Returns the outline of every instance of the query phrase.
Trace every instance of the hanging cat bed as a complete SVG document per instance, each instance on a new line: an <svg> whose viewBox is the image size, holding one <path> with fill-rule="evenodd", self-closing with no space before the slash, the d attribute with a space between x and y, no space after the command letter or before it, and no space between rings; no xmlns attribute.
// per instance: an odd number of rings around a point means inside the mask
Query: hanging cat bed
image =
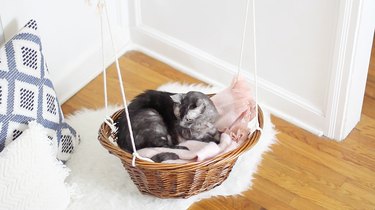
<svg viewBox="0 0 375 210"><path fill-rule="evenodd" d="M233 167L240 155L252 148L259 140L263 126L263 114L261 109L257 104L257 89L256 64L255 65L255 77L256 129L249 135L247 140L243 144L231 151L200 162L193 162L180 164L176 163L158 163L150 162L143 158L136 152L132 154L125 151L113 143L117 137L116 129L114 127L113 122L117 121L121 115L126 114L128 121L128 125L132 125L130 123L125 93L122 83L118 60L116 55L116 67L120 83L124 109L119 110L106 119L100 127L98 139L104 148L105 148L112 154L118 157L134 183L142 193L162 198L186 198L211 189L221 184L229 175ZM243 49L245 36L249 2L247 0L245 22L243 33L239 66L239 71L241 68ZM107 108L106 71L103 67L105 102ZM105 12L110 35L112 40L111 28L108 19L108 13ZM253 23L255 23L255 6L253 0ZM100 8L105 9L104 1L100 1L101 3ZM133 141L133 151L137 151L134 145L134 138ZM132 129L129 127L130 134L132 137ZM254 47L255 45L255 31L254 29ZM256 52L255 46L253 51ZM114 45L112 41L113 50ZM255 24L253 25L255 30Z"/></svg>

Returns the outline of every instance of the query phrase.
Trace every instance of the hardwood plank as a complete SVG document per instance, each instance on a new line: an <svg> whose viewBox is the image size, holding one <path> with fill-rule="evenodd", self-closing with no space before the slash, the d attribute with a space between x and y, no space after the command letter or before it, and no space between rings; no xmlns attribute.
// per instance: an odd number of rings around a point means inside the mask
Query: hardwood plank
<svg viewBox="0 0 375 210"><path fill-rule="evenodd" d="M375 127L375 119L373 118L371 118L363 114L361 120L356 127L356 129L358 129L361 134L362 135L370 138L375 140L375 131L374 133Z"/></svg>
<svg viewBox="0 0 375 210"><path fill-rule="evenodd" d="M259 191L265 193L271 198L273 199L274 203L276 203L280 205L288 206L289 204L296 196L295 194L281 187L273 182L270 181L255 173L252 189L249 190L243 193L244 196L248 198L252 198L256 195L254 195L255 191Z"/></svg>
<svg viewBox="0 0 375 210"><path fill-rule="evenodd" d="M204 83L201 81L192 77L187 77L186 74L180 72L176 72L174 68L168 65L150 57L146 55L135 51L130 51L132 52L127 53L126 57L135 62L147 68L151 68L158 71L161 74L168 78L169 78L174 81L178 81L184 83Z"/></svg>
<svg viewBox="0 0 375 210"><path fill-rule="evenodd" d="M368 136L363 135L361 131L356 128L354 128L352 132L350 134L345 141L340 143L341 144L348 148L352 148L350 149L355 153L367 156L369 158L373 159L375 158L375 154L373 150L374 147L375 149L375 143L374 139Z"/></svg>
<svg viewBox="0 0 375 210"><path fill-rule="evenodd" d="M316 204L309 200L302 197L296 196L290 203L290 205L297 209L310 210L314 210L327 209L323 207Z"/></svg>
<svg viewBox="0 0 375 210"><path fill-rule="evenodd" d="M348 197L355 197L360 201L358 202L363 202L367 203L373 207L375 207L375 191L363 188L356 183L353 182L353 180L348 180L348 181L344 183L341 187L341 189L342 189L349 193Z"/></svg>
<svg viewBox="0 0 375 210"><path fill-rule="evenodd" d="M375 98L367 97L367 95L364 99L364 101L362 109L362 118L365 115L373 119L375 118Z"/></svg>
<svg viewBox="0 0 375 210"><path fill-rule="evenodd" d="M367 96L375 99L375 75L374 77L370 77L370 74L368 80L367 78L367 83L365 91L365 95Z"/></svg>
<svg viewBox="0 0 375 210"><path fill-rule="evenodd" d="M236 195L238 196L226 196L228 197L220 196L215 196L214 199L206 199L196 203L189 208L189 209L202 210L212 209L229 210L260 210L264 209L263 207L256 203L242 196Z"/></svg>
<svg viewBox="0 0 375 210"><path fill-rule="evenodd" d="M302 183L304 191L301 189L293 189L293 187L285 186L288 190L295 191L296 197L301 197L307 199L324 207L330 209L335 206L324 206L330 202L325 201L323 205L316 202L316 200L323 198L318 197L306 197L304 196L312 188L317 191L321 194L329 198L335 197L334 200L339 202L342 204L334 204L341 208L351 208L355 209L360 207L364 209L370 209L373 204L369 201L364 199L360 196L353 193L353 191L349 190L345 187L343 187L344 184L348 184L345 176L340 175L343 180L335 181L333 177L329 174L325 173L327 170L321 171L318 170L314 171L307 170L303 165L295 164L295 162L288 162L278 158L281 156L272 158L273 165L264 165L263 167L273 168L277 168L281 173L286 174L296 180ZM295 157L294 160L298 160L300 157L293 154L290 155ZM357 187L355 192L361 192L358 190L362 188ZM304 206L294 206L297 208L301 208ZM310 183L315 183L311 186ZM309 164L307 161L305 165ZM264 176L263 173L259 175ZM288 150L284 148L280 149ZM337 176L339 178L341 177Z"/></svg>
<svg viewBox="0 0 375 210"><path fill-rule="evenodd" d="M260 168L259 175L266 179L295 194L305 199L310 201L316 205L328 209L333 209L339 207L342 209L351 209L351 207L340 199L340 201L336 195L333 199L330 195L326 195L326 191L322 192L319 188L318 184L325 176L315 177L314 175L298 169L288 164L285 164L279 161L274 158L272 158L263 163ZM323 189L333 191L337 190L339 186L330 183ZM333 188L332 190L329 188Z"/></svg>
<svg viewBox="0 0 375 210"><path fill-rule="evenodd" d="M363 165L367 165L368 168L375 171L375 154L369 145L373 145L375 148L375 141L365 142L358 141L357 129L362 133L359 137L364 137L368 135L359 130L364 130L366 131L373 128L366 128L372 124L366 116L364 116L364 123L361 122L348 138L343 142L338 142L319 137L312 134L304 130L297 130L291 125L282 119L274 118L273 121L278 125L278 129L283 132L296 139L309 145L317 150L321 151L334 157L347 160L357 164Z"/></svg>
<svg viewBox="0 0 375 210"><path fill-rule="evenodd" d="M288 204L284 204L286 203L280 201L274 197L269 195L267 191L267 189L262 189L258 187L254 187L251 191L247 191L245 196L249 199L254 201L254 202L258 203L264 207L264 208L272 210L293 210L294 208ZM209 209L211 208L206 208Z"/></svg>
<svg viewBox="0 0 375 210"><path fill-rule="evenodd" d="M365 95L370 98L375 99L375 37L374 35L374 39L372 47L371 57L369 67L367 82L366 87Z"/></svg>
<svg viewBox="0 0 375 210"><path fill-rule="evenodd" d="M323 184L340 186L344 183L347 178L346 176L339 173L311 159L310 158L300 154L301 153L296 152L283 144L280 144L273 148L273 153L278 155L271 157L289 166L294 168L294 170L301 171L306 176L310 176L314 179L314 183L322 182ZM323 173L325 177L320 177Z"/></svg>
<svg viewBox="0 0 375 210"><path fill-rule="evenodd" d="M375 172L366 167L361 165L357 165L347 161L341 160L326 154L318 150L314 150L313 147L295 140L295 139L285 134L281 133L280 132L279 136L283 141L279 140L280 144L284 144L291 149L302 155L306 155L311 159L341 174L353 179L358 180L365 183L371 188L375 189Z"/></svg>

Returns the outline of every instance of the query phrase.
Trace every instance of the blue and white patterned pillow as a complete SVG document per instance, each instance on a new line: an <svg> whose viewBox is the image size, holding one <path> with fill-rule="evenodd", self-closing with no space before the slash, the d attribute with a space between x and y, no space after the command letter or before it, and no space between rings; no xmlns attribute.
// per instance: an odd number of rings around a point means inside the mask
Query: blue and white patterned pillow
<svg viewBox="0 0 375 210"><path fill-rule="evenodd" d="M37 32L37 25L35 20L30 20L13 38L0 48L0 153L5 146L15 139L26 129L29 122L35 120L40 124L47 128L49 137L52 141L55 147L57 154L57 158L63 161L68 160L75 147L79 142L79 137L74 129L65 122L62 111L57 99L52 82L49 78L46 62L42 52L42 47L40 38Z"/></svg>

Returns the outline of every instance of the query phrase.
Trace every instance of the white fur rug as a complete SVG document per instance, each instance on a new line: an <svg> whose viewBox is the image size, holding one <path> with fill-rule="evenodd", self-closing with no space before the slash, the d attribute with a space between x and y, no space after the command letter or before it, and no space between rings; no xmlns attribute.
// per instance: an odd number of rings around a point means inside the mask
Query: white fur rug
<svg viewBox="0 0 375 210"><path fill-rule="evenodd" d="M116 209L140 209L144 210L165 209L186 209L193 203L199 200L217 195L228 195L239 194L251 187L253 175L262 159L262 154L270 149L269 148L275 141L275 132L268 113L264 110L264 126L262 135L260 140L252 149L241 156L238 160L227 180L221 185L207 192L185 199L161 199L141 194L133 183L117 157L108 153L100 144L97 139L98 130L106 114L103 108L100 110L82 110L67 118L67 122L77 130L81 136L81 143L76 152L68 162L67 166L71 169L71 173L67 180L68 184L72 186L74 192L71 197L71 202L68 209L74 210L91 209L105 210ZM161 87L162 90L167 90L175 92L185 92L193 89L208 92L215 92L217 89L198 86L183 86L176 84ZM108 109L110 114L117 110L117 107L112 107Z"/></svg>

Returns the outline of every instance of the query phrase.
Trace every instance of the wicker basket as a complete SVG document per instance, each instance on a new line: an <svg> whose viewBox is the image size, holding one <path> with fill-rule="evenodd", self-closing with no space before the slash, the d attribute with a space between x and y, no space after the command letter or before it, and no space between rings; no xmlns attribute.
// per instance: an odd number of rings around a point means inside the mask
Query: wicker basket
<svg viewBox="0 0 375 210"><path fill-rule="evenodd" d="M98 138L101 144L112 154L120 158L125 168L133 181L138 188L140 192L162 198L186 198L211 189L221 184L227 178L240 154L248 150L257 143L260 137L260 131L256 130L243 145L232 151L201 162L195 162L180 164L153 163L136 159L136 167L132 167L132 154L128 153L112 143L109 139L109 137L115 138L116 135L112 133L110 127L104 122L100 128ZM263 115L262 110L258 108L259 112L258 116L260 128L263 128ZM123 108L112 115L112 119L115 120L122 114Z"/></svg>

